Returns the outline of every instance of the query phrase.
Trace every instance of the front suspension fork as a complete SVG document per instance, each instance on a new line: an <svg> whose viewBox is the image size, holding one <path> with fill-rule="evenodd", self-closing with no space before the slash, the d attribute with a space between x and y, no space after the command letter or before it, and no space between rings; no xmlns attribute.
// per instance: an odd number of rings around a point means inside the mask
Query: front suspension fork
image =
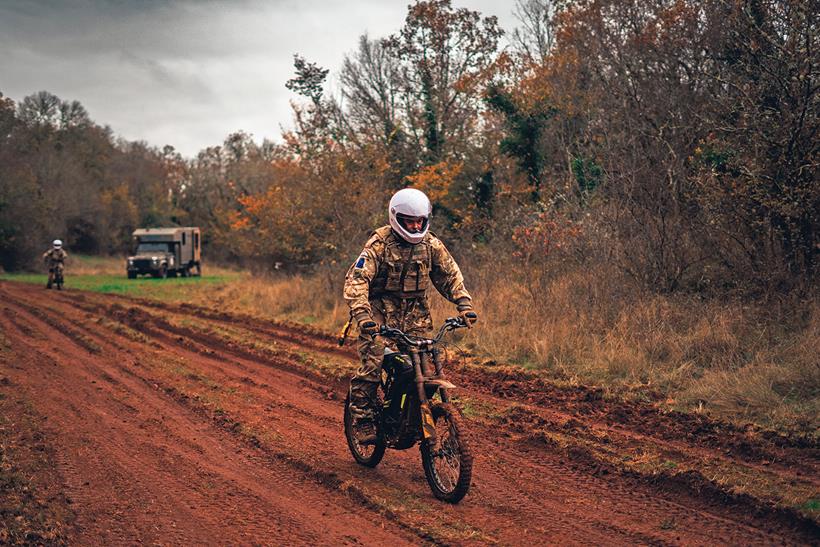
<svg viewBox="0 0 820 547"><path fill-rule="evenodd" d="M427 398L424 383L423 360L418 351L412 351L410 355L414 366L415 376L415 382L419 401L421 428L423 439L428 442L431 446L436 446L437 440L435 424L429 402Z"/></svg>

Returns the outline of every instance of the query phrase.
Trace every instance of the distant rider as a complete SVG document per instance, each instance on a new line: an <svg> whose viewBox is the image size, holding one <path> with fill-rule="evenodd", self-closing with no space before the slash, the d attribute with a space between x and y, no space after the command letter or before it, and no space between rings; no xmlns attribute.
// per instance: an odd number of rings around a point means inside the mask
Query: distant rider
<svg viewBox="0 0 820 547"><path fill-rule="evenodd" d="M48 276L47 289L51 289L57 273L62 275L64 268L65 262L68 257L67 253L62 247L62 241L58 239L53 241L52 248L47 251L43 254L43 259L48 269Z"/></svg>
<svg viewBox="0 0 820 547"><path fill-rule="evenodd" d="M376 439L374 408L380 378L384 344L373 337L381 324L401 329L406 332L419 335L432 330L428 292L429 280L439 293L457 306L457 310L470 326L477 321L470 294L466 291L461 270L444 245L428 228L432 207L427 195L417 189L407 188L397 192L391 199L389 205L389 224L374 231L357 259L347 272L344 288L344 297L359 328L359 352L362 364L350 381L350 407L355 418L356 439L363 444L373 444Z"/></svg>

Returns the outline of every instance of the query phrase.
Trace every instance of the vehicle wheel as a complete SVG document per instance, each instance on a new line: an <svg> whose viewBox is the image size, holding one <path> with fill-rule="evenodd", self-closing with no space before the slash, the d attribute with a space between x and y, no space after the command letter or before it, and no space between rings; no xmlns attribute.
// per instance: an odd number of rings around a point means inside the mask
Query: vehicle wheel
<svg viewBox="0 0 820 547"><path fill-rule="evenodd" d="M128 271L127 274L128 279L136 279L137 275L136 271Z"/></svg>
<svg viewBox="0 0 820 547"><path fill-rule="evenodd" d="M201 265L200 263L196 263L195 266L195 270L193 274L196 277L201 277L202 271Z"/></svg>
<svg viewBox="0 0 820 547"><path fill-rule="evenodd" d="M426 441L422 443L420 448L426 479L435 497L448 503L458 503L467 493L470 487L473 459L461 425L460 417L450 404L435 404L431 408L438 438L438 448L434 451Z"/></svg>
<svg viewBox="0 0 820 547"><path fill-rule="evenodd" d="M355 460L360 464L369 467L375 467L379 464L383 457L386 449L386 445L384 441L380 436L374 445L362 445L356 440L353 428L353 417L350 411L348 394L345 400L344 409L344 430L348 446Z"/></svg>
<svg viewBox="0 0 820 547"><path fill-rule="evenodd" d="M189 266L185 266L181 271L181 275L183 278L187 278L191 276L191 274Z"/></svg>
<svg viewBox="0 0 820 547"><path fill-rule="evenodd" d="M158 272L157 277L161 279L166 279L168 275L168 273L167 266L162 265L164 266L161 266Z"/></svg>

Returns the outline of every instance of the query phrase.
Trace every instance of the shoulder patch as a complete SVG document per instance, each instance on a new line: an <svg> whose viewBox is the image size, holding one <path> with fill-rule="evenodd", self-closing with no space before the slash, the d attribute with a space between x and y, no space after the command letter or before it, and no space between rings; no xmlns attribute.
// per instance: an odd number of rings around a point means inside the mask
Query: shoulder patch
<svg viewBox="0 0 820 547"><path fill-rule="evenodd" d="M363 256L360 256L355 264L355 268L357 268L359 269L364 267L365 261L365 256L361 255Z"/></svg>

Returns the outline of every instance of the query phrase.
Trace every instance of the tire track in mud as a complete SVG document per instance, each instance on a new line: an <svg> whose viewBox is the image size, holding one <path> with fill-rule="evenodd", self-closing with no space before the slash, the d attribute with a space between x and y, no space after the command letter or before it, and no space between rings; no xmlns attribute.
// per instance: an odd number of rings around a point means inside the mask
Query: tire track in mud
<svg viewBox="0 0 820 547"><path fill-rule="evenodd" d="M613 423L630 430L667 441L685 441L694 445L726 452L733 458L752 461L768 458L774 460L780 458L789 461L789 450L809 451L816 456L820 454L820 446L817 441L801 437L789 438L774 432L760 430L753 427L742 429L732 424L716 421L703 416L690 415L674 411L665 411L650 405L625 401L604 400L603 390L583 386L564 388L553 385L523 371L489 369L488 374L476 374L470 366L457 370L460 380L477 391L485 391L499 398L517 400L533 406L551 407L560 406L567 414L571 414L580 420Z"/></svg>
<svg viewBox="0 0 820 547"><path fill-rule="evenodd" d="M98 294L91 298L79 294L79 300L87 304L89 311L94 310L105 314L111 305L112 300L125 307L138 306L175 314L207 320L217 323L238 326L252 332L296 346L307 348L324 355L350 359L358 359L355 349L349 346L339 347L334 337L307 326L271 320L265 320L245 314L233 314L191 304L179 304L141 298L129 298L116 295L107 295L112 297L109 302L100 304ZM77 302L65 301L76 306Z"/></svg>
<svg viewBox="0 0 820 547"><path fill-rule="evenodd" d="M463 386L504 399L523 401L532 406L546 408L562 407L565 415L571 415L586 422L619 427L623 433L674 443L685 439L689 446L699 446L750 464L765 460L767 466L783 463L789 471L802 465L801 459L791 457L790 449L799 449L803 458L807 449L813 456L812 466L804 469L806 477L818 474L817 463L820 459L820 445L815 441L802 438L789 438L773 432L739 428L731 424L713 421L704 417L660 410L650 406L624 401L602 401L603 395L601 389L583 387L563 388L544 382L522 371L513 372L494 369L470 370L470 367L450 367L451 373ZM145 299L136 299L140 306L192 317L205 317L224 324L238 325L254 332L308 348L319 353L357 359L354 349L337 348L331 336L305 327L306 331L300 333L299 326L266 321L247 315L233 315L199 306L184 304L172 304Z"/></svg>
<svg viewBox="0 0 820 547"><path fill-rule="evenodd" d="M267 449L263 450L271 459L276 468L283 464L297 473L304 473L314 478L321 486L334 489L360 503L363 507L375 511L423 540L439 543L435 536L419 528L402 522L394 513L374 499L363 490L349 483L340 481L334 473L325 472L307 459L289 453ZM220 358L218 366L198 360L198 365L205 365L206 369L224 371L224 365L240 368L244 373L253 372L241 360L259 357L236 347L227 347L229 353L234 353L232 360L219 354L222 344L215 350L185 338L185 334L192 335L201 342L214 342L214 340L198 336L187 329L174 328L163 321L155 322L151 322L168 329L179 336L169 336L160 329L142 327L142 331L162 340L166 344L177 345L179 352L196 357L203 355L212 359ZM224 413L214 416L202 405L168 385L156 384L180 404L211 420L228 433L233 435L250 446L257 449L262 448L260 441L256 437L243 435L241 424ZM338 419L332 419L326 416L318 417L304 411L296 405L279 402L276 406L310 419L311 424L318 420L335 430L338 426ZM285 368L292 380L302 384L307 382L304 378L289 372L295 365L289 362ZM232 376L234 380L245 383L248 377L241 374ZM268 380L269 383L258 384L263 389L279 383L274 380ZM116 309L116 316L122 316L122 310ZM134 319L130 317L126 320L130 325ZM266 365L265 370L255 372L271 372ZM250 385L257 384L251 380ZM320 393L321 389L313 388ZM280 360L279 365L285 364Z"/></svg>
<svg viewBox="0 0 820 547"><path fill-rule="evenodd" d="M278 464L286 463L292 471L306 473L315 478L321 485L334 487L344 495L353 499L369 509L389 518L402 528L414 534L419 538L423 540L436 542L434 536L421 529L403 523L393 515L391 519L392 512L385 508L362 491L353 485L340 483L333 473L325 473L304 459L300 459L286 453L279 452L274 454ZM144 381L153 385L187 407L197 409L200 414L207 415L202 406L197 406L192 404L189 397L182 395L172 387L163 385L155 379ZM214 420L220 427L230 433L236 433L240 428L236 427L239 423L230 420L223 414ZM188 344L180 337L176 338L165 336L161 336L164 342L176 342L184 346ZM333 421L332 425L335 431L338 421ZM258 448L259 441L249 443ZM217 352L210 351L206 353L213 355ZM239 364L235 361L229 362L234 365Z"/></svg>
<svg viewBox="0 0 820 547"><path fill-rule="evenodd" d="M467 374L466 366L452 374L458 383L487 398L487 392L508 394L511 388L520 392L520 400L527 400L526 406L531 409L524 421L528 426L543 428L546 424L565 433L570 430L575 437L591 437L590 431L594 429L607 435L616 435L638 447L650 442L674 455L696 452L699 458L717 461L743 461L746 467L771 475L775 470L789 481L812 481L815 487L820 487L820 480L811 478L818 476L818 450L814 449L814 456L809 464L791 456L793 450L775 446L767 439L756 445L747 432L737 432L736 428L727 424L714 424L699 417L694 418L699 424L686 440L690 444L685 444L658 425L677 420L680 413L666 413L626 402L614 402L600 403L600 392L588 388L558 389L553 386L545 386L546 393L538 393L534 402L532 394L536 391L531 380L522 382L520 375L507 378L501 375L502 385L483 390L485 383L475 381L485 374ZM224 324L228 315L220 312L203 313L204 308L165 304L151 306L151 301L139 301L144 305L182 315L198 314L216 318ZM630 417L625 425L619 421L625 407L632 413L637 410L647 423L643 429L630 428L635 419ZM685 482L693 488L719 490L721 488L704 477L699 478L690 474ZM259 333L270 332L273 337L282 338L279 330L266 330L258 319L243 317L238 324L244 329L249 321L253 322L253 331ZM310 349L325 353L328 336L317 336L319 343ZM728 426L730 433L724 441L716 442L717 429ZM788 439L774 436L779 445L789 444ZM564 407L560 413L550 408L557 403ZM176 330L180 334L191 336L191 332ZM679 425L668 429L675 432L681 429ZM804 458L808 450L804 446L801 451ZM683 416L685 424L692 418ZM703 434L705 422L708 434ZM284 337L287 342L292 343L291 339ZM578 425L566 427L573 423Z"/></svg>
<svg viewBox="0 0 820 547"><path fill-rule="evenodd" d="M693 488L703 488L704 485L702 484L697 483L697 480L695 483L690 485ZM732 501L737 501L735 500L729 500ZM679 484L678 487L680 486ZM165 307L167 307L166 305Z"/></svg>
<svg viewBox="0 0 820 547"><path fill-rule="evenodd" d="M731 424L711 421L701 416L686 415L678 412L668 412L624 401L610 401L603 405L601 389L584 387L564 388L528 378L526 373L498 374L493 369L471 370L467 367L453 367L449 366L450 373L472 391L498 400L509 399L525 401L527 406L550 411L558 404L564 412L558 413L566 421L574 416L583 419L587 426L603 425L616 428L623 434L673 445L680 441L680 431L684 430L687 447L701 446L715 456L728 455L754 466L756 461L766 461L766 466L784 465L784 470L793 471L804 463L781 448L810 449L814 458L811 466L802 469L809 478L818 471L816 464L820 455L820 446L815 442L799 438L795 441L772 432L742 430ZM278 339L300 344L322 354L347 356L355 361L358 357L353 349L341 350L328 335L311 331L298 333L298 326L280 324L242 315L238 317L199 306L171 304L144 299L138 302L142 306L188 316L204 316L228 324L238 324L243 328Z"/></svg>
<svg viewBox="0 0 820 547"><path fill-rule="evenodd" d="M164 340L162 341L176 343L184 347L190 346L185 339L181 336L170 337L166 335L159 335ZM238 358L253 358L258 356L251 354L250 355L245 351L239 350L235 347L227 349L232 349L234 354L232 364L238 364L236 360ZM306 466L313 473L319 476L324 477L328 474L322 471L314 465L305 463L304 460L296 460L300 461L302 466ZM338 417L336 420L330 421L329 425L332 427L330 434L337 437L339 436L339 426ZM223 416L223 420L219 421L227 425L228 430L235 432L238 428L233 426L239 422L235 422L231 419L227 419ZM368 495L363 493L362 490L356 490L359 497L369 500L367 505L373 505L373 501ZM177 398L190 404L189 397L177 397ZM191 334L184 330L177 329L173 332L178 333ZM201 337L197 337L200 342L207 342L208 340ZM213 355L215 352L211 350L204 353L207 355ZM348 483L345 488L346 491L351 491L351 487ZM147 333L152 331L151 327L142 330ZM525 518L525 515L518 515L518 520ZM158 321L152 320L150 324L156 325ZM522 520L520 524L526 524L526 522ZM387 514L393 513L387 509ZM121 316L120 310L116 310ZM215 340L210 340L213 344ZM316 421L314 416L312 421ZM281 452L278 456L282 457ZM228 362L224 360L220 362Z"/></svg>
<svg viewBox="0 0 820 547"><path fill-rule="evenodd" d="M368 535L362 535L362 530L369 531L373 538L385 533L379 525L375 530L369 523L369 517L355 525L350 526L351 519L342 514L335 517L348 522L349 526L345 533L334 535L332 527L328 528L326 524L319 523L323 517L310 507L322 507L328 515L339 513L339 507L350 509L350 504L343 499L330 499L326 492L320 490L312 495L306 494L304 489L306 479L300 479L298 473L279 471L279 467L260 467L254 462L254 477L232 476L231 480L236 481L241 477L242 483L238 485L222 484L220 490L224 493L224 497L230 498L230 502L237 506L236 496L248 490L253 498L243 503L239 510L234 510L226 513L241 515L256 515L256 522L239 522L244 525L248 538L255 538L261 540L268 538L267 542L274 542L276 538L303 543L332 544L338 541L343 543L360 540ZM269 494L264 493L268 486L274 486L278 482L282 487L281 500L292 505L295 496L310 504L308 507L297 507L292 509L291 523L283 520L282 533L278 535L272 535L265 530L276 527L270 524L271 520L275 522L278 512L270 504ZM189 454L180 454L173 452L178 439L170 439L166 446L153 445L151 449L161 454L154 459L157 468L168 467L178 471L182 469L176 460L182 458L185 463L191 459ZM114 471L109 470L107 477L125 491L118 494L128 493L128 498L145 499L147 494L140 486L141 481L139 477L130 475L126 481ZM185 485L179 480L175 480L172 474L165 473L152 486L155 491L161 489L157 487L162 483L162 490L166 490L166 496L170 494L171 499L186 500ZM95 404L87 405L77 409L67 398L60 399L59 386L55 392L53 385L49 394L65 403L62 407L73 412L71 418L62 423L58 422L62 428L69 428L69 423L77 420L82 411L86 412L94 408ZM208 511L197 510L197 519L209 521L202 516L213 514L226 514L225 508L206 501L214 497L211 491L207 497L201 496L195 499ZM31 365L45 361L54 361L49 355L39 352L34 345L28 345L25 340L15 337L13 342L17 345L26 349L25 354L31 356ZM198 535L164 535L163 543L169 541L180 544L193 540L208 541L208 536ZM117 456L119 461L128 461L128 453L116 454L117 446L112 447L110 441L104 442L100 439L94 439L107 448L106 456L113 457ZM84 357L77 354L81 351L81 346L76 349L71 348L70 339L63 338L63 356L74 359ZM226 443L218 439L213 439L208 443L199 443L213 456L215 451L219 452ZM98 505L103 501L84 497L81 491L75 495L80 504ZM141 397L143 404L156 404L167 413L167 404L161 404L156 401L157 395L153 397ZM72 460L64 465L68 475L76 477L77 462ZM132 529L128 535L111 537L115 540L143 538ZM133 391L146 395L146 389L135 385L130 385ZM397 530L385 537L401 538L402 534ZM170 399L163 390L157 390L160 399ZM216 476L224 475L229 466L226 462L223 466L227 469L220 469ZM259 501L266 502L261 504L263 509L270 510L264 513L259 509L254 509L253 505L260 505ZM234 453L231 460L231 465L241 459L238 454ZM74 378L62 376L61 381L69 383L74 382ZM317 524L312 524L307 521L305 514L309 517L316 517ZM120 439L122 446L127 446L130 436ZM156 430L152 432L162 437L167 437L167 433ZM163 534L179 527L166 524L167 528ZM96 398L94 402L101 407L107 406L110 411L110 405L105 405ZM134 491L130 492L122 485L133 484ZM118 492L106 492L112 499L116 499ZM80 520L81 524L93 529L92 523ZM212 522L211 533L220 525L216 522ZM93 458L93 454L83 453L86 458ZM115 511L113 515L122 514L128 511ZM56 361L55 366L65 372L67 367L58 367ZM86 393L84 399L95 399ZM101 415L95 415L93 419L105 418ZM83 370L92 372L86 364ZM266 477L270 479L272 477L277 480L264 480L259 482ZM180 434L180 427L175 427L176 432ZM208 422L208 428L213 429L212 425ZM95 467L99 466L100 462L95 462ZM213 489L217 489L220 485L214 485ZM172 406L179 407L175 401ZM146 384L152 384L149 378ZM149 414L157 414L155 410ZM185 514L176 516L182 518ZM300 492L296 496L293 492ZM204 524L198 521L197 525ZM304 531L309 531L306 536ZM89 536L94 538L94 533ZM187 476L182 472L183 477ZM242 517L247 521L247 517Z"/></svg>
<svg viewBox="0 0 820 547"><path fill-rule="evenodd" d="M820 492L817 459L811 451L804 450L804 460L780 461L774 456L762 461L751 458L732 458L731 453L684 442L666 440L628 429L618 424L594 418L582 421L574 414L559 408L552 408L502 399L492 395L482 394L482 403L492 403L497 410L492 420L499 426L518 433L523 441L559 448L561 439L571 437L587 447L595 445L600 455L589 454L587 459L596 461L590 463L595 467L604 466L615 472L638 477L637 473L625 466L621 469L615 469L607 456L608 452L616 455L610 447L617 447L619 451L633 450L637 453L648 451L655 458L664 458L676 465L705 465L717 469L724 465L739 466L746 473L757 473L784 484L796 481L804 482L808 490ZM720 486L701 475L697 477L691 471L684 482L694 489L714 491L722 500L731 499ZM679 489L682 485L676 474L668 473L659 477L656 472L651 481L656 482L662 479ZM453 374L454 381L461 385L459 375ZM754 505L750 499L745 502ZM467 391L471 396L476 392Z"/></svg>
<svg viewBox="0 0 820 547"><path fill-rule="evenodd" d="M476 459L475 489L459 507L443 506L431 498L421 475L417 452L389 453L382 468L370 471L353 465L347 452L341 430L341 404L323 397L322 379L306 369L294 354L285 349L277 362L271 362L267 355L230 345L213 333L198 333L192 328L168 335L149 318L151 325L140 332L157 347L145 345L94 321L99 314L114 322L128 317L104 304L90 302L91 296L75 301L73 291L60 294L51 316L74 322L75 333L95 341L107 356L91 355L90 359L98 369L92 376L108 375L119 380L132 379L124 388L138 394L154 385L153 392L166 411L171 398L178 413L220 429L223 434L210 437L215 445L244 443L245 450L262 450L261 467L271 467L270 453L276 462L290 461L290 471L299 470L315 484L320 481L325 496L340 496L370 513L375 521L383 518L400 526L394 533L415 531L417 540L451 541L456 543L521 542L523 529L529 542L650 544L721 542L743 543L792 542L810 537L780 525L769 532L755 528L753 517L741 518L737 510L717 508L691 497L684 505L675 502L672 495L617 476L599 476L558 452L530 447L513 432L471 423ZM213 407L186 394L186 382L159 376L153 365L121 364L150 351L153 359L182 360L193 370L262 403L233 402L227 412L215 413ZM270 404L271 411L264 418L286 423L284 442L254 438L244 428L257 422L264 403ZM5 291L10 285L0 285L3 293L38 309L52 301L41 291ZM172 467L203 457L190 450L168 455L162 462ZM89 358L89 352L78 344L72 354ZM27 334L20 332L14 339L24 342ZM39 318L31 316L25 319L35 326ZM446 534L445 525L458 530L453 534ZM303 447L299 452L290 450L293 443ZM142 404L134 400L132 406L139 409ZM294 417L293 408L304 409Z"/></svg>

